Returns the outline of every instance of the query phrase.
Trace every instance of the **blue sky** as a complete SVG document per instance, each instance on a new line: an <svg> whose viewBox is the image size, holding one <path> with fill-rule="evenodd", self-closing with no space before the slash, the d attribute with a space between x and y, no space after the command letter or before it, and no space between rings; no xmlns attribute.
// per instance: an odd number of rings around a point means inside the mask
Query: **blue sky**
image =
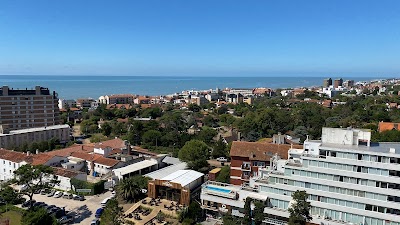
<svg viewBox="0 0 400 225"><path fill-rule="evenodd" d="M199 1L153 0L138 1L66 0L25 0L1 0L0 5L0 74L131 75L165 75L214 76L218 75L261 76L287 74L294 75L298 74L321 75L329 74L344 75L371 75L394 76L400 73L400 1L339 0L248 0L244 1L204 0Z"/></svg>

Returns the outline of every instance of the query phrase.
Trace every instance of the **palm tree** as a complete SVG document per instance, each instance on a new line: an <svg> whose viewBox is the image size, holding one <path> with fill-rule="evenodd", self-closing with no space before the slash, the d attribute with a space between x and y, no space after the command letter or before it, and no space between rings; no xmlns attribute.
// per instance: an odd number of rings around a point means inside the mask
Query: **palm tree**
<svg viewBox="0 0 400 225"><path fill-rule="evenodd" d="M123 180L118 184L117 188L117 192L120 197L125 200L131 202L137 200L137 198L143 194L141 189L147 189L147 184L148 178L138 175L136 176L130 177Z"/></svg>

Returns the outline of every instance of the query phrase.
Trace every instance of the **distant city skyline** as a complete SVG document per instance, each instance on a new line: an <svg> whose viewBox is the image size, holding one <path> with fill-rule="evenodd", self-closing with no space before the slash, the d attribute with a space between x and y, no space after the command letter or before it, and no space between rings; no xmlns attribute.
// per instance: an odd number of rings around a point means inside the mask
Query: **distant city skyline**
<svg viewBox="0 0 400 225"><path fill-rule="evenodd" d="M394 77L399 75L400 67L398 60L400 56L400 14L400 2L395 0L371 1L352 0L319 1L315 0L249 1L239 2L223 0L185 1L181 0L117 1L88 0L52 1L48 0L34 1L18 1L6 0L1 2L0 13L0 75L93 75L152 76L296 76L334 77L348 76Z"/></svg>

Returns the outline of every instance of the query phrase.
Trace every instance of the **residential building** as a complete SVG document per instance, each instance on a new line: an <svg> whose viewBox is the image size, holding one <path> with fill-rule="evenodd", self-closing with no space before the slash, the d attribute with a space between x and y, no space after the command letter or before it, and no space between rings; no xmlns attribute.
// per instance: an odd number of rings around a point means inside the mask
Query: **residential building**
<svg viewBox="0 0 400 225"><path fill-rule="evenodd" d="M55 188L60 189L64 191L68 191L72 190L71 178L72 179L76 179L82 181L87 181L87 176L85 173L77 171L74 171L58 167L54 167L54 174L57 176L57 180L60 182L55 185Z"/></svg>
<svg viewBox="0 0 400 225"><path fill-rule="evenodd" d="M343 87L343 79L339 78L341 79L335 79L334 81L334 85L333 83L334 88Z"/></svg>
<svg viewBox="0 0 400 225"><path fill-rule="evenodd" d="M52 125L54 126L42 127L32 128L16 130L9 131L9 133L3 134L0 133L0 148L12 148L17 147L24 144L28 144L34 142L48 141L48 140L53 138L57 139L62 143L67 143L70 139L70 129L69 125Z"/></svg>
<svg viewBox="0 0 400 225"><path fill-rule="evenodd" d="M106 105L113 104L129 104L133 103L135 96L136 95L130 94L117 94L113 95L100 96L98 101L102 104L108 104Z"/></svg>
<svg viewBox="0 0 400 225"><path fill-rule="evenodd" d="M27 154L25 153L17 152L0 148L0 181L6 181L11 179L15 177L13 172L21 166L27 164L26 160Z"/></svg>
<svg viewBox="0 0 400 225"><path fill-rule="evenodd" d="M76 101L72 99L73 100L59 99L58 102L58 108L61 110L69 108L76 107L77 103Z"/></svg>
<svg viewBox="0 0 400 225"><path fill-rule="evenodd" d="M37 86L32 90L17 90L11 89L7 86L0 87L0 125L5 129L11 130L29 128L51 126L59 124L59 118L58 97L55 91L51 92L48 88Z"/></svg>
<svg viewBox="0 0 400 225"><path fill-rule="evenodd" d="M249 184L250 178L259 175L259 170L270 166L270 161L272 157L276 154L283 158L287 158L288 151L291 147L291 145L285 144L279 144L259 142L249 142L233 141L230 151L231 161L230 183L236 185Z"/></svg>
<svg viewBox="0 0 400 225"><path fill-rule="evenodd" d="M400 159L400 143L370 143L371 134L369 130L333 128L323 128L321 140L306 140L302 148L291 148L288 152L288 159L282 159L274 155L270 167L263 170L258 176L251 179L250 186L254 190L246 190L242 187L236 187L237 192L255 193L266 197L264 212L266 217L264 222L271 224L286 224L289 216L288 209L292 203L291 194L297 190L305 190L309 195L309 200L311 204L311 214L313 218L310 222L315 224L350 225L354 224L373 225L400 224ZM230 186L217 188L208 188L206 183L203 187L201 196L203 208L207 208L208 200L214 207L224 203L224 208L235 206L230 212L236 216L243 216L242 198L231 192L235 187ZM218 208L213 207L216 214L221 212Z"/></svg>
<svg viewBox="0 0 400 225"><path fill-rule="evenodd" d="M90 108L92 107L92 103L97 102L94 99L90 98L81 98L77 99L76 103L76 107L83 109L84 108Z"/></svg>
<svg viewBox="0 0 400 225"><path fill-rule="evenodd" d="M323 83L323 87L327 87L332 86L332 79L330 78L326 78L328 79L324 79Z"/></svg>

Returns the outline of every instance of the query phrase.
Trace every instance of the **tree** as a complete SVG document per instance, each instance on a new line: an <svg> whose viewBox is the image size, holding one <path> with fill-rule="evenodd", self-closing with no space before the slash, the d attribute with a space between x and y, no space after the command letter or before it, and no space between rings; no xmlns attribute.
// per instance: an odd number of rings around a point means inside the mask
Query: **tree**
<svg viewBox="0 0 400 225"><path fill-rule="evenodd" d="M13 205L20 204L26 199L22 198L21 194L17 192L14 188L11 188L10 186L6 186L1 190L0 191L0 199L4 200L7 204L11 204Z"/></svg>
<svg viewBox="0 0 400 225"><path fill-rule="evenodd" d="M312 219L310 212L311 204L307 201L308 195L305 191L300 191L298 190L292 194L293 203L292 204L289 208L288 210L290 214L288 224L291 225L304 225L309 221Z"/></svg>
<svg viewBox="0 0 400 225"><path fill-rule="evenodd" d="M197 140L191 140L187 142L186 142L179 152L178 156L180 160L181 160L188 163L188 167L191 169L195 170L199 170L203 168L208 166L208 162L207 161L209 153L209 148L203 141Z"/></svg>
<svg viewBox="0 0 400 225"><path fill-rule="evenodd" d="M122 207L119 207L118 202L116 199L110 199L107 203L104 210L103 214L101 216L101 224L104 225L118 225L123 223L122 218Z"/></svg>
<svg viewBox="0 0 400 225"><path fill-rule="evenodd" d="M245 201L244 210L244 216L242 220L242 224L245 225L250 225L252 224L251 213L251 200L248 196Z"/></svg>
<svg viewBox="0 0 400 225"><path fill-rule="evenodd" d="M213 158L217 158L222 156L223 157L227 157L228 155L227 146L223 141L221 137L215 144L212 152L212 156Z"/></svg>
<svg viewBox="0 0 400 225"><path fill-rule="evenodd" d="M217 131L215 129L205 126L204 126L198 134L197 137L200 140L206 143L211 143L213 139L217 134Z"/></svg>
<svg viewBox="0 0 400 225"><path fill-rule="evenodd" d="M264 220L265 216L264 215L264 210L265 206L264 202L258 201L254 201L255 208L254 208L253 212L254 224L257 225L261 225L263 220Z"/></svg>
<svg viewBox="0 0 400 225"><path fill-rule="evenodd" d="M191 111L195 112L199 112L201 109L201 107L199 105L191 103L190 105L189 103L188 109Z"/></svg>
<svg viewBox="0 0 400 225"><path fill-rule="evenodd" d="M14 171L14 175L18 185L23 185L25 188L19 192L28 197L31 203L30 208L32 207L32 202L33 194L37 191L48 188L54 187L54 185L59 183L55 174L52 167L44 165L33 165L27 164L20 167Z"/></svg>
<svg viewBox="0 0 400 225"><path fill-rule="evenodd" d="M23 215L21 220L21 224L24 225L54 225L58 224L56 219L48 213L47 213L46 209L42 207L38 207L31 210L26 211Z"/></svg>
<svg viewBox="0 0 400 225"><path fill-rule="evenodd" d="M226 225L239 225L241 224L239 219L234 217L235 216L229 215L224 215L223 218L223 224Z"/></svg>
<svg viewBox="0 0 400 225"><path fill-rule="evenodd" d="M161 144L161 139L162 135L161 132L160 132L156 130L147 130L142 136L142 144L148 146L160 146Z"/></svg>
<svg viewBox="0 0 400 225"><path fill-rule="evenodd" d="M109 136L110 135L112 131L112 127L109 123L105 122L101 127L102 131L102 134L106 136Z"/></svg>
<svg viewBox="0 0 400 225"><path fill-rule="evenodd" d="M228 183L229 185L230 181L230 168L229 166L225 166L223 167L222 167L220 172L216 178L216 179L217 182Z"/></svg>
<svg viewBox="0 0 400 225"><path fill-rule="evenodd" d="M120 197L126 201L132 202L138 199L138 197L142 195L142 189L147 189L148 178L138 175L136 176L130 177L122 180L118 185L117 188L117 192Z"/></svg>

